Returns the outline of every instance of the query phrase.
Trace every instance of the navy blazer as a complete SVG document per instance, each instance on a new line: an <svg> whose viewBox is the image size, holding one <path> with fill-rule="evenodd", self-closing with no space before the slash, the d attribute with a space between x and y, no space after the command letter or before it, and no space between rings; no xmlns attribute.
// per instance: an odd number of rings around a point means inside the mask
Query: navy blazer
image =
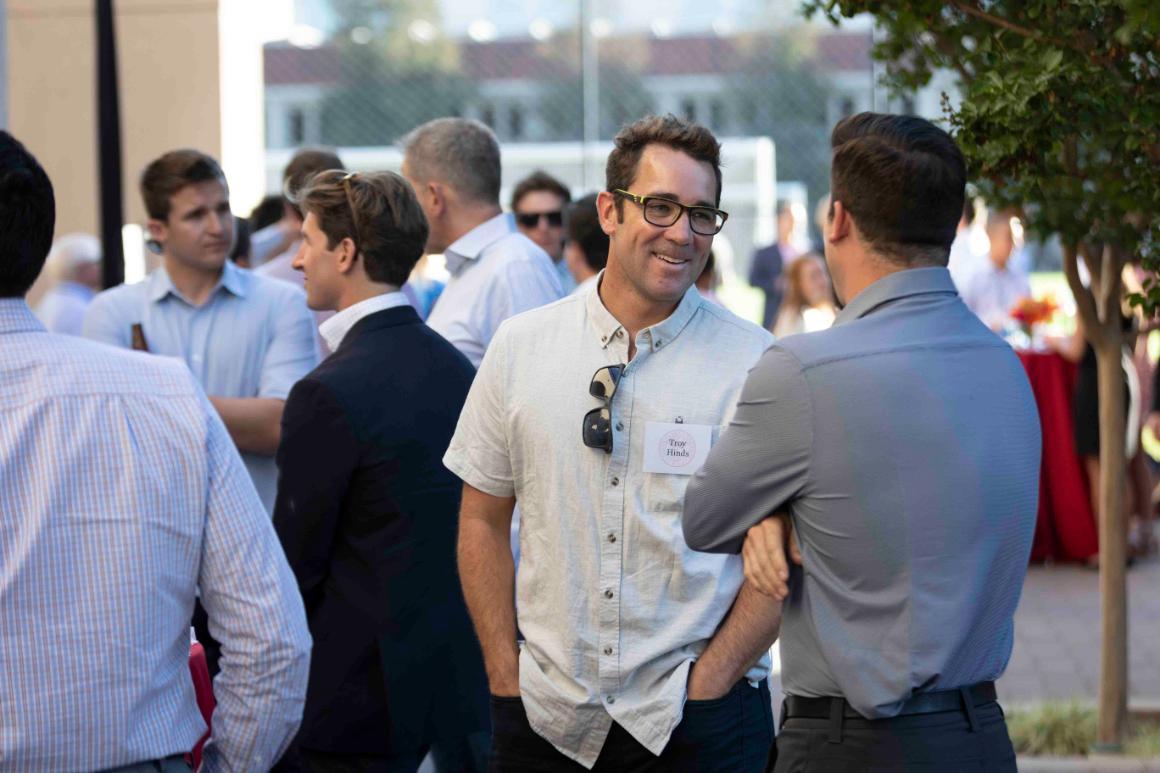
<svg viewBox="0 0 1160 773"><path fill-rule="evenodd" d="M335 353L292 388L286 402L277 459L280 476L273 522L302 592L314 645L304 717L296 744L304 749L361 754L394 754L489 729L487 684L480 650L463 599L457 571L455 550L461 483L442 463L475 372L469 361L406 306L370 314L354 325Z"/></svg>

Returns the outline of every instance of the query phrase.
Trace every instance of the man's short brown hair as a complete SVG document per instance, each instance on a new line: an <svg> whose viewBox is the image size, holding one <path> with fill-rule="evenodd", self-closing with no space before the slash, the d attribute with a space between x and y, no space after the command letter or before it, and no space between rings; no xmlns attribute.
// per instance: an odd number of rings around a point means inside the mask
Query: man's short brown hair
<svg viewBox="0 0 1160 773"><path fill-rule="evenodd" d="M511 209L514 211L523 197L533 192L546 191L559 197L565 204L571 202L571 192L561 181L542 170L536 170L518 183L514 188L511 199Z"/></svg>
<svg viewBox="0 0 1160 773"><path fill-rule="evenodd" d="M346 170L338 155L331 150L320 148L304 148L295 152L283 173L283 196L301 218L302 213L293 202L295 192L302 189L319 172L331 170Z"/></svg>
<svg viewBox="0 0 1160 773"><path fill-rule="evenodd" d="M140 178L139 185L147 215L152 219L164 221L168 218L171 206L171 198L187 185L210 181L218 181L227 186L225 175L217 161L205 153L191 149L180 149L166 153L146 166Z"/></svg>
<svg viewBox="0 0 1160 773"><path fill-rule="evenodd" d="M608 191L628 190L636 176L643 151L649 144L660 144L684 153L697 161L709 163L712 167L716 182L715 206L719 206L722 186L720 163L720 144L709 129L699 124L680 120L671 114L663 116L648 116L624 127L614 138L614 150L610 153L606 166L606 187ZM622 201L618 196L617 202L618 214L621 210Z"/></svg>
<svg viewBox="0 0 1160 773"><path fill-rule="evenodd" d="M314 214L327 238L327 248L332 249L345 238L351 238L363 260L367 276L374 281L402 287L422 254L428 237L428 224L411 185L399 175L389 171L345 174L340 171L327 171L315 175L293 199L303 212Z"/></svg>
<svg viewBox="0 0 1160 773"><path fill-rule="evenodd" d="M950 248L963 213L966 178L965 160L950 134L919 117L865 112L845 118L832 131L831 202L840 201L853 218L865 242L882 257L902 266L947 265Z"/></svg>

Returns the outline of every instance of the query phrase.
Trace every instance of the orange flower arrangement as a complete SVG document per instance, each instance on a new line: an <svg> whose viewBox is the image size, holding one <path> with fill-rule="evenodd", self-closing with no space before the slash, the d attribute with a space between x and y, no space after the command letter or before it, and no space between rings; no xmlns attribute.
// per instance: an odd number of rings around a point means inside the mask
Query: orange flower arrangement
<svg viewBox="0 0 1160 773"><path fill-rule="evenodd" d="M1050 297L1039 299L1025 297L1016 302L1009 315L1025 329L1029 331L1033 326L1049 321L1058 309L1056 302Z"/></svg>

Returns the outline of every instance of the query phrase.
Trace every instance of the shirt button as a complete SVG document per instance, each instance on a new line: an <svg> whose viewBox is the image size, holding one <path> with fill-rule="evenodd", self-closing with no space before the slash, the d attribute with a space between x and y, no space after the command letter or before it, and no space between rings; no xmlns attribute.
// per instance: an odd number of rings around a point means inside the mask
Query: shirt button
<svg viewBox="0 0 1160 773"><path fill-rule="evenodd" d="M608 537L608 541L611 543L615 543L617 538L616 537L615 533L609 533Z"/></svg>
<svg viewBox="0 0 1160 773"><path fill-rule="evenodd" d="M616 703L615 702L615 696L606 696L607 703L612 704Z"/></svg>
<svg viewBox="0 0 1160 773"><path fill-rule="evenodd" d="M656 347L659 348L663 345L663 341L659 339L658 339L655 344Z"/></svg>
<svg viewBox="0 0 1160 773"><path fill-rule="evenodd" d="M616 430L619 431L623 431L623 423L618 421L615 426Z"/></svg>
<svg viewBox="0 0 1160 773"><path fill-rule="evenodd" d="M619 483L619 478L614 476L611 480L611 485L616 487Z"/></svg>
<svg viewBox="0 0 1160 773"><path fill-rule="evenodd" d="M604 595L607 599L611 599L614 597L614 593L611 589L607 589L604 593Z"/></svg>
<svg viewBox="0 0 1160 773"><path fill-rule="evenodd" d="M624 334L623 328L616 331L616 337L621 338L623 338Z"/></svg>
<svg viewBox="0 0 1160 773"><path fill-rule="evenodd" d="M610 656L613 652L613 648L610 646L606 646L604 649L604 654Z"/></svg>

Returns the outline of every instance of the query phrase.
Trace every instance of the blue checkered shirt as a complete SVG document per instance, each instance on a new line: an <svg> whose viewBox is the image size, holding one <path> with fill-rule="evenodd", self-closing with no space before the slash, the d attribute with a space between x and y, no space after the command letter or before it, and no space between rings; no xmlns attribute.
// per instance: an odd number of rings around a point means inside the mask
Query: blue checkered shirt
<svg viewBox="0 0 1160 773"><path fill-rule="evenodd" d="M204 770L265 770L280 756L301 721L310 643L298 590L275 535L235 447L189 371L177 360L124 351L75 338L47 333L22 300L0 299L0 771L92 771L188 752L204 731L188 668L190 619L198 589L224 653L215 687L214 738L205 748Z"/></svg>

